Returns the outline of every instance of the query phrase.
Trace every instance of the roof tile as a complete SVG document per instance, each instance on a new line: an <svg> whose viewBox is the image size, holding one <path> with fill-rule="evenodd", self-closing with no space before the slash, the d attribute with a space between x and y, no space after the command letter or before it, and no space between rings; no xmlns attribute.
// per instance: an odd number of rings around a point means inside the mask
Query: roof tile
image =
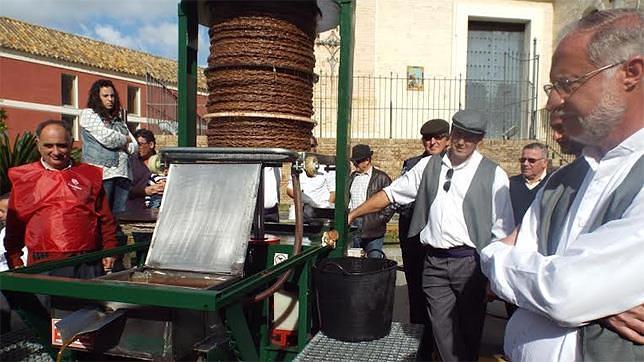
<svg viewBox="0 0 644 362"><path fill-rule="evenodd" d="M146 53L76 35L31 24L7 17L0 17L0 48L10 49L16 51L51 59L111 71L143 78L147 71L154 77L172 85L177 86L177 62L169 59L156 56ZM198 87L201 91L206 91L206 82L202 67L197 79Z"/></svg>

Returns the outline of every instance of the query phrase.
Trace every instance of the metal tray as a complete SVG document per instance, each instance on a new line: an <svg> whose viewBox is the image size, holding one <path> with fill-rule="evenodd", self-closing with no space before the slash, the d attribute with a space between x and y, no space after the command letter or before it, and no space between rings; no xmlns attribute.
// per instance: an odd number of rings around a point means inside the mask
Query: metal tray
<svg viewBox="0 0 644 362"><path fill-rule="evenodd" d="M152 238L145 264L149 268L208 273L238 275L242 275L257 197L261 167L261 163L234 164L226 163L188 163L184 164L171 164L157 223Z"/></svg>

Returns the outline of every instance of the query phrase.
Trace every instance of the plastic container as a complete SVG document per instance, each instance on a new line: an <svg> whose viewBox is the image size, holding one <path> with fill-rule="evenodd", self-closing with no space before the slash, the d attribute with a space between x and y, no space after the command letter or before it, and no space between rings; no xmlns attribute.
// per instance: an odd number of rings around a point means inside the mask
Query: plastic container
<svg viewBox="0 0 644 362"><path fill-rule="evenodd" d="M338 258L324 259L313 267L321 330L328 337L343 341L355 342L375 340L384 337L389 334L391 327L395 289L396 269L397 262L389 259L344 257Z"/></svg>

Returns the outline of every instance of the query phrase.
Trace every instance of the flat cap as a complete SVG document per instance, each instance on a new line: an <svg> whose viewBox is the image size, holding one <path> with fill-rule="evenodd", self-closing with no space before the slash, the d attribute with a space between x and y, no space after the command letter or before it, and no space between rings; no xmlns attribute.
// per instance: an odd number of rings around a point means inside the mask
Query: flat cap
<svg viewBox="0 0 644 362"><path fill-rule="evenodd" d="M472 134L480 135L484 135L486 133L487 123L482 114L476 111L470 110L461 110L456 112L452 118L452 127L455 127Z"/></svg>
<svg viewBox="0 0 644 362"><path fill-rule="evenodd" d="M372 156L373 155L373 151L371 151L370 146L365 144L360 144L356 145L352 148L351 161L360 161L368 158Z"/></svg>
<svg viewBox="0 0 644 362"><path fill-rule="evenodd" d="M420 130L421 135L424 136L443 134L449 134L449 123L442 119L433 119L424 123Z"/></svg>

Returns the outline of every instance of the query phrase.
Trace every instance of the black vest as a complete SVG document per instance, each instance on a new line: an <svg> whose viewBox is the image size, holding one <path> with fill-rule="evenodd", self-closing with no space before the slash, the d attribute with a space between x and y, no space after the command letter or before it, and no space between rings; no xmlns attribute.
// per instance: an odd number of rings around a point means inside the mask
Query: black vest
<svg viewBox="0 0 644 362"><path fill-rule="evenodd" d="M537 232L539 252L545 255L553 255L556 251L562 232L562 228L573 202L589 168L584 158L580 157L571 164L561 169L550 177L546 184L540 204L541 210L541 218ZM596 322L593 322L579 329L583 361L644 361L644 345L637 345L627 340ZM592 232L602 225L614 220L620 219L644 185L644 157L640 157L621 184L614 190L605 204L592 222L588 232Z"/></svg>
<svg viewBox="0 0 644 362"><path fill-rule="evenodd" d="M471 181L463 201L463 212L470 239L479 250L488 245L492 238L493 217L492 206L493 199L492 190L497 164L487 158L483 157ZM413 237L419 234L423 230L427 223L430 209L438 190L442 159L441 155L432 155L429 160L424 170L421 182L419 187L408 236Z"/></svg>

